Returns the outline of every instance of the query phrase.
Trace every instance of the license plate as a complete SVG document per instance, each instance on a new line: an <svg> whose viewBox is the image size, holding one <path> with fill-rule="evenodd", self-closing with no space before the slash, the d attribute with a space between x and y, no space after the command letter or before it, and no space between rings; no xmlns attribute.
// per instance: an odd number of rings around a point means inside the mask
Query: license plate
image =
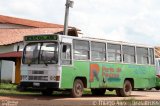
<svg viewBox="0 0 160 106"><path fill-rule="evenodd" d="M40 83L33 83L33 86L40 86Z"/></svg>

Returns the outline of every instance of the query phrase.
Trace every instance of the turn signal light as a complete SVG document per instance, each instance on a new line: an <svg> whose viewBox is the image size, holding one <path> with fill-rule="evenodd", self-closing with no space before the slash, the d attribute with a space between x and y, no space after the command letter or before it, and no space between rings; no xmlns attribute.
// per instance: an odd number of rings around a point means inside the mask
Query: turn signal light
<svg viewBox="0 0 160 106"><path fill-rule="evenodd" d="M60 80L60 76L56 76L56 81L59 81Z"/></svg>

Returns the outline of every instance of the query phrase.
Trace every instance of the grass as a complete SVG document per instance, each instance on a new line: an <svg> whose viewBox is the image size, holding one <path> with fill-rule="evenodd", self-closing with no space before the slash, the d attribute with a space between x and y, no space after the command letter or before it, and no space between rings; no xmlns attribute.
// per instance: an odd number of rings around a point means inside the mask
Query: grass
<svg viewBox="0 0 160 106"><path fill-rule="evenodd" d="M36 92L21 92L17 90L17 85L8 83L1 83L0 86L0 96L9 95L21 95L34 94L39 94Z"/></svg>
<svg viewBox="0 0 160 106"><path fill-rule="evenodd" d="M7 89L11 90L12 89L16 89L16 85L8 83L1 83L0 85L0 89Z"/></svg>

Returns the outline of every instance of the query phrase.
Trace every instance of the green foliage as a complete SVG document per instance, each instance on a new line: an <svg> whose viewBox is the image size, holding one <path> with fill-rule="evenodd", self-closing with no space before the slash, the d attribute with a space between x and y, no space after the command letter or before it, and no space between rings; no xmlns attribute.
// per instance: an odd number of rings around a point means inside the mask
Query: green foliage
<svg viewBox="0 0 160 106"><path fill-rule="evenodd" d="M13 90L15 90L17 85L8 83L1 83L0 85L0 89L11 90L15 89Z"/></svg>
<svg viewBox="0 0 160 106"><path fill-rule="evenodd" d="M39 94L36 92L21 92L17 90L17 85L8 83L1 83L0 86L0 96L11 95L20 95L33 94Z"/></svg>

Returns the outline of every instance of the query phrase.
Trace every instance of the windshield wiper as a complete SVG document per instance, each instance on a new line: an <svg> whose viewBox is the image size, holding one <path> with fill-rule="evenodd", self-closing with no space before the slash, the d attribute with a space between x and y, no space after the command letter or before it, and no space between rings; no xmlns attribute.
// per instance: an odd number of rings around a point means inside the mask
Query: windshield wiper
<svg viewBox="0 0 160 106"><path fill-rule="evenodd" d="M41 59L46 66L48 66L48 65L45 60L46 59L42 59L45 57L41 54Z"/></svg>
<svg viewBox="0 0 160 106"><path fill-rule="evenodd" d="M32 65L31 64L31 63L32 62L28 63L28 66Z"/></svg>
<svg viewBox="0 0 160 106"><path fill-rule="evenodd" d="M48 66L48 64L44 61L43 61L46 66Z"/></svg>

